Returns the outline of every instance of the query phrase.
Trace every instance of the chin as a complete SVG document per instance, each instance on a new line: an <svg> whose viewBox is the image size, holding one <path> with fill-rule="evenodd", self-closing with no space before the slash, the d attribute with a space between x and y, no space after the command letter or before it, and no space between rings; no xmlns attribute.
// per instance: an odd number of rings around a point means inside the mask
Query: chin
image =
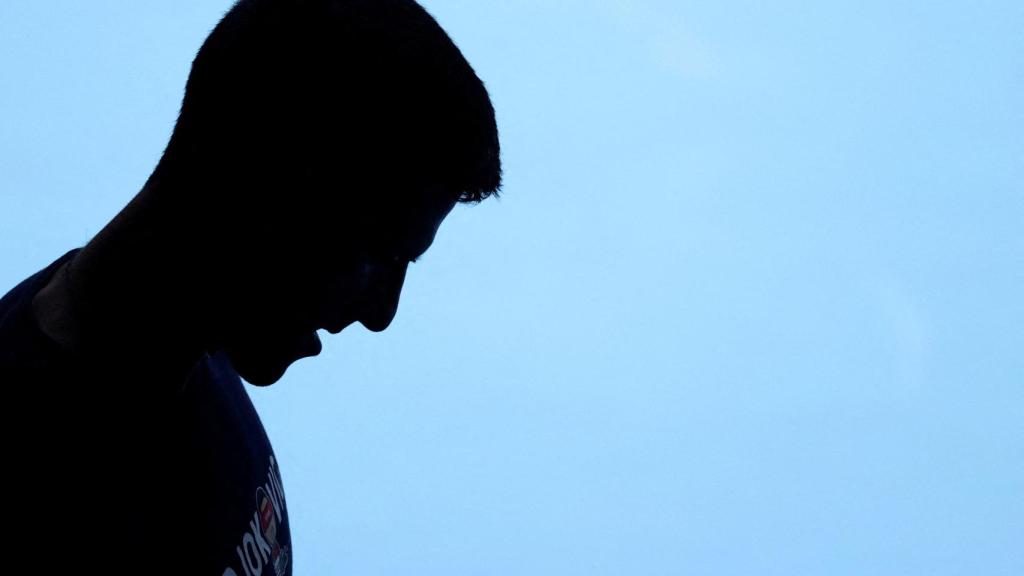
<svg viewBox="0 0 1024 576"><path fill-rule="evenodd" d="M298 338L293 342L283 343L278 347L270 349L259 346L226 347L225 351L235 370L243 379L253 385L262 387L271 385L280 380L291 364L302 358L318 355L321 350L320 342L314 331L310 336Z"/></svg>
<svg viewBox="0 0 1024 576"><path fill-rule="evenodd" d="M280 380L292 362L268 362L268 358L243 354L233 354L228 350L228 357L239 376L250 384L261 387L269 386Z"/></svg>

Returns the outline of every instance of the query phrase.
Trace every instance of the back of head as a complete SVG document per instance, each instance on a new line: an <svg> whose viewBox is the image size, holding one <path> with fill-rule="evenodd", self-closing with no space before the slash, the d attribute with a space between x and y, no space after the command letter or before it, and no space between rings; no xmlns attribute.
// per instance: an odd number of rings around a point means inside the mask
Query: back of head
<svg viewBox="0 0 1024 576"><path fill-rule="evenodd" d="M498 134L488 92L453 42L432 17L413 0L239 0L209 35L194 61L178 122L155 177L185 183L193 202L216 209L302 214L298 218L318 217L333 211L327 206L352 207L401 201L401 196L429 190L465 202L476 202L499 190L501 175Z"/></svg>

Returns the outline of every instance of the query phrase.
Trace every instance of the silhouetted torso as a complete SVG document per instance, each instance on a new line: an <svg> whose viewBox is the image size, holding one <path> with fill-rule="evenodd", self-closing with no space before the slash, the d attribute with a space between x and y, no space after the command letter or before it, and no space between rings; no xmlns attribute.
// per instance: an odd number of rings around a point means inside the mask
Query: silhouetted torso
<svg viewBox="0 0 1024 576"><path fill-rule="evenodd" d="M32 570L53 574L57 568L98 568L103 573L173 573L260 576L291 574L292 554L287 509L278 467L267 436L238 375L223 354L202 357L181 390L159 384L159 367L134 367L128 357L118 365L96 365L67 353L40 331L31 312L31 298L76 251L72 251L20 284L0 300L0 380L4 394L7 495L5 531L13 536L10 550Z"/></svg>

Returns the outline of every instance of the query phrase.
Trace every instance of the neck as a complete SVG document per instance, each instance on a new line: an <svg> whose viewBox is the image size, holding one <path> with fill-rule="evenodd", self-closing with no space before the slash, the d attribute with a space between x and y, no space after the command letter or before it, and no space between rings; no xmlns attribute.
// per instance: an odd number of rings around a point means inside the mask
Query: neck
<svg viewBox="0 0 1024 576"><path fill-rule="evenodd" d="M163 199L174 198L173 191L161 190L159 183L152 181L64 267L37 296L32 304L42 330L62 346L83 358L102 365L147 369L182 383L194 365L209 348L211 327L198 283L217 283L206 272L210 270L194 240L186 235L202 236L193 223L173 216L182 213Z"/></svg>

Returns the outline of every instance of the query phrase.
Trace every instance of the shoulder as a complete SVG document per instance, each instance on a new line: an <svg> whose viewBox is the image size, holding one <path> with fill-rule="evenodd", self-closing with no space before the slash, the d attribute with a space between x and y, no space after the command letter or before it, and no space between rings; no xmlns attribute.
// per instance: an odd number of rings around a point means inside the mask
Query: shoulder
<svg viewBox="0 0 1024 576"><path fill-rule="evenodd" d="M59 351L58 346L54 340L42 332L33 308L33 300L50 281L58 270L73 258L80 249L76 248L67 252L44 268L33 274L8 291L0 300L0 373L8 372L20 366L31 364L31 360L40 353Z"/></svg>

